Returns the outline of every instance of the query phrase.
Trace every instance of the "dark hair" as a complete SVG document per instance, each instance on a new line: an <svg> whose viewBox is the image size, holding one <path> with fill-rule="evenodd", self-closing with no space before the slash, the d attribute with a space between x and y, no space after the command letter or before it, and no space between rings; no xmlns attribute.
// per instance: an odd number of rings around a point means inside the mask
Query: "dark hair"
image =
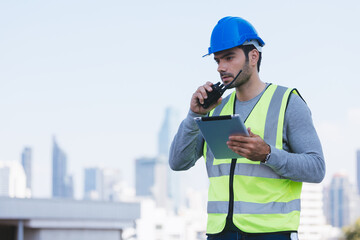
<svg viewBox="0 0 360 240"><path fill-rule="evenodd" d="M249 52L257 48L253 45L242 45L238 47L243 50L246 58L246 61L249 61ZM259 53L259 59L257 63L257 69L259 73L260 71L260 66L262 57L262 53L260 51Z"/></svg>

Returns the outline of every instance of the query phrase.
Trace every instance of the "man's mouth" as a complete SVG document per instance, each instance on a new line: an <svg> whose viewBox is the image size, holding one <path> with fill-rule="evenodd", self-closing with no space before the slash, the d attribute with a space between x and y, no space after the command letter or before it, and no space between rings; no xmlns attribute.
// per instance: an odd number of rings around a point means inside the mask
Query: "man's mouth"
<svg viewBox="0 0 360 240"><path fill-rule="evenodd" d="M234 77L230 75L222 75L221 77L222 81L226 84L230 83L233 79Z"/></svg>

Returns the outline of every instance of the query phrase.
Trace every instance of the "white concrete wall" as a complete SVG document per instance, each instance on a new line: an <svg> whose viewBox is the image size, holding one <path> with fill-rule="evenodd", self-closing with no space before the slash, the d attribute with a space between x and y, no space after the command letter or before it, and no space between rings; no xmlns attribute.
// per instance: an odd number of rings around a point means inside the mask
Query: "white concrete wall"
<svg viewBox="0 0 360 240"><path fill-rule="evenodd" d="M27 195L28 192L26 186L26 176L23 167L19 162L15 161L0 161L0 177L1 181L0 188L0 196L12 197L12 198L16 197L17 198L25 198L28 194Z"/></svg>
<svg viewBox="0 0 360 240"><path fill-rule="evenodd" d="M26 229L24 235L24 240L121 240L121 232L118 230L97 230L75 229Z"/></svg>

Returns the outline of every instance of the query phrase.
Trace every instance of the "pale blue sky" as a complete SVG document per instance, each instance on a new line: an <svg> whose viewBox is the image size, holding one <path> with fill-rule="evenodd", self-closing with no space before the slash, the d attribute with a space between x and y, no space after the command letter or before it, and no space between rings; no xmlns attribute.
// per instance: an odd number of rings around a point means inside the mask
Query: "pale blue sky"
<svg viewBox="0 0 360 240"><path fill-rule="evenodd" d="M175 107L183 118L188 110L190 97L197 87L207 81L217 82L219 78L212 57L200 58L206 53L212 29L220 18L231 15L244 17L252 23L266 44L263 50L263 60L260 75L263 81L298 88L312 110L313 118L322 142L327 164L327 181L335 171L344 168L354 177L355 152L360 146L360 105L358 72L360 7L359 1L268 1L264 0L246 1L208 0L192 1L188 0L176 1L114 1L39 1L0 1L0 140L0 160L19 160L22 147L29 146L33 147L34 167L34 196L41 197L51 196L51 158L52 136L56 136L59 144L68 155L70 172L75 175L77 197L82 196L82 172L84 167L94 165L121 168L127 181L132 181L134 159L143 156L155 156L157 149L157 136L167 106Z"/></svg>

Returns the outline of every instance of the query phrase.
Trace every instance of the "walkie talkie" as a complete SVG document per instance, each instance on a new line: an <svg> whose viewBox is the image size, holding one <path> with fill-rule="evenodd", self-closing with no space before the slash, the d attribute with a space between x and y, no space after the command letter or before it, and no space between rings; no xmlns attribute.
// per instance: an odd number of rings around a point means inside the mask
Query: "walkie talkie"
<svg viewBox="0 0 360 240"><path fill-rule="evenodd" d="M237 78L242 71L241 69L240 71L236 76L229 84L225 85L224 85L219 82L210 86L212 87L212 91L210 92L207 91L207 98L205 99L203 104L200 104L202 107L206 109L207 108L218 100L223 94Z"/></svg>

